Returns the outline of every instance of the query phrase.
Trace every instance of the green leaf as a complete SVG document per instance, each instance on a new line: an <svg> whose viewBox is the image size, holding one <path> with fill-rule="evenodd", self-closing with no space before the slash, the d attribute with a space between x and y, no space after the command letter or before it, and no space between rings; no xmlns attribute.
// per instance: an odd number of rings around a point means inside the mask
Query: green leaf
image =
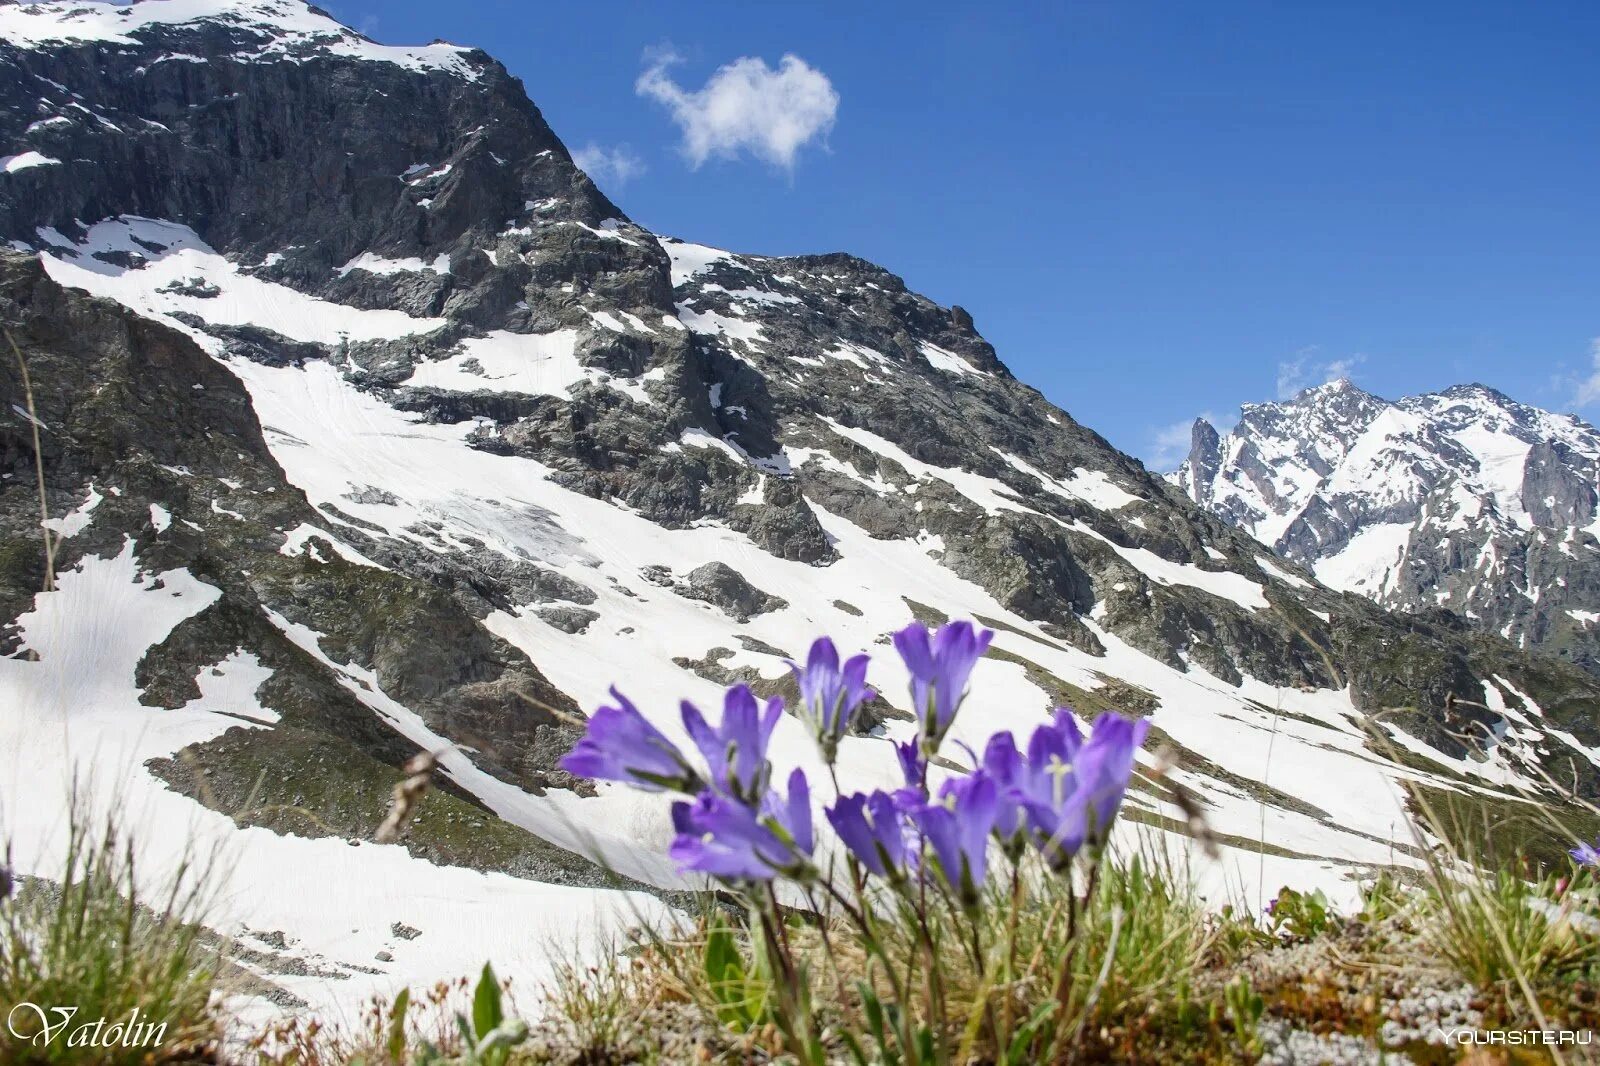
<svg viewBox="0 0 1600 1066"><path fill-rule="evenodd" d="M884 1021L882 1005L876 994L865 981L858 981L857 986L862 999L862 1007L875 1038L881 1045L884 1032Z"/></svg>
<svg viewBox="0 0 1600 1066"><path fill-rule="evenodd" d="M708 930L702 954L702 966L707 985L714 998L716 1017L725 1024L740 1031L746 1031L759 1025L768 1018L767 998L768 992L767 982L747 965L734 932L718 915Z"/></svg>
<svg viewBox="0 0 1600 1066"><path fill-rule="evenodd" d="M884 1006L870 985L864 981L857 981L857 988L862 1001L862 1007L873 1038L879 1050L880 1061L887 1066L898 1066L899 1057L886 1030L886 1020Z"/></svg>
<svg viewBox="0 0 1600 1066"><path fill-rule="evenodd" d="M854 1034L846 1029L839 1032L839 1037L856 1066L869 1066L869 1062L864 1049Z"/></svg>
<svg viewBox="0 0 1600 1066"><path fill-rule="evenodd" d="M396 1066L405 1062L407 1045L405 1025L406 1017L409 1007L409 989L402 989L396 996L392 1005L386 1044L386 1050L390 1062Z"/></svg>
<svg viewBox="0 0 1600 1066"><path fill-rule="evenodd" d="M501 992L498 982L490 964L486 963L474 994L472 1019L474 1032L479 1039L499 1027L504 1020L501 999Z"/></svg>
<svg viewBox="0 0 1600 1066"><path fill-rule="evenodd" d="M736 940L731 930L719 920L707 937L703 955L703 965L712 987L720 989L724 984L742 982L746 974L743 959L738 949Z"/></svg>
<svg viewBox="0 0 1600 1066"><path fill-rule="evenodd" d="M528 1028L525 1022L520 1019L513 1019L481 1036L474 1053L477 1060L486 1066L502 1066L510 1060L511 1048L521 1043L527 1038Z"/></svg>
<svg viewBox="0 0 1600 1066"><path fill-rule="evenodd" d="M1043 1004L1033 1012L1015 1033L1003 1060L1007 1066L1024 1066L1031 1061L1030 1049L1042 1027L1055 1011L1058 1004L1052 1001Z"/></svg>
<svg viewBox="0 0 1600 1066"><path fill-rule="evenodd" d="M457 1026L463 1045L462 1061L472 1063L476 1062L475 1050L476 1040L471 1021L464 1014L457 1012L455 1016Z"/></svg>

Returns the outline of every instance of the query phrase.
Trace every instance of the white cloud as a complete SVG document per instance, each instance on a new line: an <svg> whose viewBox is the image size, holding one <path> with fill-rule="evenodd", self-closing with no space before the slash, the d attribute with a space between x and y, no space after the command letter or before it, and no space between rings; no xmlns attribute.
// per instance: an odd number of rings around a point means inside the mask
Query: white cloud
<svg viewBox="0 0 1600 1066"><path fill-rule="evenodd" d="M1316 352L1316 348L1306 348L1297 353L1294 359L1278 363L1276 383L1276 397L1281 400L1291 398L1305 387L1307 383L1306 365Z"/></svg>
<svg viewBox="0 0 1600 1066"><path fill-rule="evenodd" d="M1351 377L1355 368L1365 361L1365 355L1357 353L1343 358L1325 361L1319 358L1320 349L1314 345L1297 351L1293 359L1279 362L1276 377L1276 395L1279 400L1289 400L1308 387Z"/></svg>
<svg viewBox="0 0 1600 1066"><path fill-rule="evenodd" d="M573 162L598 184L605 183L620 187L645 172L645 164L624 144L609 149L592 142L572 152Z"/></svg>
<svg viewBox="0 0 1600 1066"><path fill-rule="evenodd" d="M1332 361L1324 365L1322 374L1324 382L1350 378L1355 367L1359 365L1365 361L1365 355L1357 354L1346 358Z"/></svg>
<svg viewBox="0 0 1600 1066"><path fill-rule="evenodd" d="M824 139L834 124L840 98L826 75L792 54L784 55L775 71L758 57L742 57L718 69L700 90L685 90L670 77L667 70L681 58L667 50L652 57L636 83L636 92L666 106L683 133L682 150L694 169L712 157L735 159L743 152L784 169L792 170L799 150L813 141Z"/></svg>
<svg viewBox="0 0 1600 1066"><path fill-rule="evenodd" d="M1575 406L1584 407L1600 401L1600 336L1591 341L1590 348L1592 371L1588 377L1578 382L1577 394L1574 402Z"/></svg>

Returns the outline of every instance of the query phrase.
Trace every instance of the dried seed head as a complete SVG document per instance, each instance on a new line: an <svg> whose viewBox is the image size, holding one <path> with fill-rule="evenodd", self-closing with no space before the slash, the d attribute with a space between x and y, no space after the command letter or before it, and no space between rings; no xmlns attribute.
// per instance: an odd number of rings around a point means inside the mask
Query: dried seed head
<svg viewBox="0 0 1600 1066"><path fill-rule="evenodd" d="M390 808L383 823L379 826L373 839L379 843L393 843L398 839L430 786L432 775L438 764L435 753L424 751L418 753L406 762L402 770L409 775L394 787Z"/></svg>
<svg viewBox="0 0 1600 1066"><path fill-rule="evenodd" d="M405 763L402 769L409 775L426 774L430 775L438 766L437 756L433 752L422 751L415 755Z"/></svg>
<svg viewBox="0 0 1600 1066"><path fill-rule="evenodd" d="M1158 781L1164 780L1170 773L1178 767L1178 758L1176 750L1169 745L1163 745L1155 753L1152 767L1150 773L1151 778Z"/></svg>
<svg viewBox="0 0 1600 1066"><path fill-rule="evenodd" d="M1220 851L1215 833L1210 827L1203 808L1198 800L1180 784L1169 780L1168 785L1173 793L1174 802L1186 818L1186 829L1189 836L1200 844L1207 857L1214 861L1220 859Z"/></svg>

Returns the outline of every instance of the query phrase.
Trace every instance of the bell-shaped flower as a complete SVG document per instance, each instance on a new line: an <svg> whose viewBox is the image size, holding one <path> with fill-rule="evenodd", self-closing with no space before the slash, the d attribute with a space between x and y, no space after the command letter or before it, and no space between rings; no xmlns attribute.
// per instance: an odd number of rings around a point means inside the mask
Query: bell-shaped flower
<svg viewBox="0 0 1600 1066"><path fill-rule="evenodd" d="M1055 724L1038 729L1030 743L1028 785L1020 791L1034 842L1054 869L1064 869L1087 844L1098 849L1105 844L1136 765L1136 753L1148 731L1148 724L1108 712L1098 717L1087 740L1081 740L1075 723L1058 714Z"/></svg>
<svg viewBox="0 0 1600 1066"><path fill-rule="evenodd" d="M1576 847L1569 850L1569 854L1577 865L1595 868L1600 868L1600 848L1595 844L1581 843Z"/></svg>
<svg viewBox="0 0 1600 1066"><path fill-rule="evenodd" d="M913 797L920 801L926 798L927 782L927 760L917 740L902 742L892 742L905 785L898 793Z"/></svg>
<svg viewBox="0 0 1600 1066"><path fill-rule="evenodd" d="M998 791L994 781L980 770L965 778L945 782L937 799L914 810L911 815L931 849L942 878L964 907L972 908L979 903L986 878L988 839L995 823L998 804Z"/></svg>
<svg viewBox="0 0 1600 1066"><path fill-rule="evenodd" d="M1137 765L1136 755L1148 734L1149 724L1143 720L1132 720L1107 711L1097 718L1088 740L1079 751L1075 764L1080 789L1086 793L1090 818L1089 837L1091 843L1100 847L1106 842Z"/></svg>
<svg viewBox="0 0 1600 1066"><path fill-rule="evenodd" d="M803 771L797 768L790 776L787 794L782 800L770 793L758 810L723 793L707 789L692 802L676 802L672 808L673 823L678 835L667 852L682 872L699 872L725 882L769 881L780 875L803 879L812 876L811 858L815 844L809 786Z"/></svg>
<svg viewBox="0 0 1600 1066"><path fill-rule="evenodd" d="M584 736L560 762L560 768L582 777L626 783L647 791L671 790L692 793L704 787L699 776L672 742L649 722L631 702L614 687L609 691L618 706L602 706L589 718Z"/></svg>
<svg viewBox="0 0 1600 1066"><path fill-rule="evenodd" d="M699 710L686 700L681 705L683 725L708 765L712 787L750 806L758 805L768 790L771 770L767 757L768 744L783 710L782 698L774 697L761 708L749 687L741 684L726 690L722 718L716 728L711 727Z"/></svg>
<svg viewBox="0 0 1600 1066"><path fill-rule="evenodd" d="M1031 791L1042 790L1045 781L1058 777L1071 767L1084 740L1073 710L1063 707L1057 709L1051 722L1036 729L1030 738L1027 755L1027 788Z"/></svg>
<svg viewBox="0 0 1600 1066"><path fill-rule="evenodd" d="M993 832L1007 856L1015 861L1026 846L1028 840L1025 802L1028 766L1018 749L1011 733L1007 731L992 735L986 746L981 762L982 771L995 782L997 789L997 807Z"/></svg>
<svg viewBox="0 0 1600 1066"><path fill-rule="evenodd" d="M858 793L839 798L825 814L840 840L869 873L897 882L904 877L908 866L909 852L904 814L894 797L880 790L869 795Z"/></svg>
<svg viewBox="0 0 1600 1066"><path fill-rule="evenodd" d="M914 623L893 635L893 641L911 677L910 692L924 752L930 755L936 751L952 724L966 691L971 672L988 647L994 635L990 630L978 630L968 621L954 621L943 625L932 637L923 623Z"/></svg>
<svg viewBox="0 0 1600 1066"><path fill-rule="evenodd" d="M799 685L801 717L807 722L827 762L833 764L839 743L846 734L858 708L874 694L864 683L870 656L860 653L841 664L837 650L829 638L823 637L813 642L804 668L791 662L790 666Z"/></svg>

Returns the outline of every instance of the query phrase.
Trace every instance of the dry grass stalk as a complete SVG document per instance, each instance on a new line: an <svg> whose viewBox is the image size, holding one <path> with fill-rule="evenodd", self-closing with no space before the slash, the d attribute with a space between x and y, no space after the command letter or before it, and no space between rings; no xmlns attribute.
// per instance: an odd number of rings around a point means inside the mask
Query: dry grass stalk
<svg viewBox="0 0 1600 1066"><path fill-rule="evenodd" d="M373 837L377 843L392 843L398 840L402 832L431 785L432 776L438 765L437 757L434 753L423 751L414 756L402 767L407 776L394 786L393 796L387 816Z"/></svg>
<svg viewBox="0 0 1600 1066"><path fill-rule="evenodd" d="M40 510L40 528L42 532L45 554L44 592L53 591L55 586L55 559L56 545L49 526L49 513L40 432L41 422L37 417L31 380L26 360L9 329L0 326L15 357L21 377L26 406L26 414L31 428Z"/></svg>
<svg viewBox="0 0 1600 1066"><path fill-rule="evenodd" d="M1172 801L1184 815L1187 835L1200 845L1207 858L1213 861L1220 861L1221 854L1217 838L1206 817L1201 801L1172 775L1178 764L1176 753L1172 748L1164 746L1156 752L1154 764L1148 775L1149 779L1171 792Z"/></svg>

